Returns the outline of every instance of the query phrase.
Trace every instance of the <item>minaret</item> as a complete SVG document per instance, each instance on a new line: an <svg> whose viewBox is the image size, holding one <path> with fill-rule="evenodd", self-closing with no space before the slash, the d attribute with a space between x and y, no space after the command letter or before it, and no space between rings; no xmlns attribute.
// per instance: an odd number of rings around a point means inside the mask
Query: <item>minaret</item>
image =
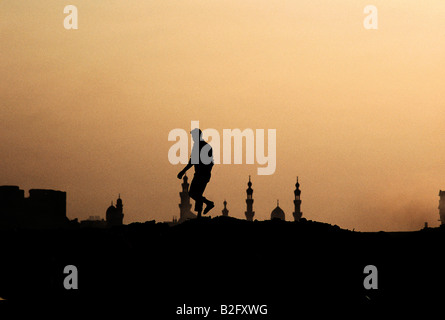
<svg viewBox="0 0 445 320"><path fill-rule="evenodd" d="M440 198L439 203L439 212L441 224L442 226L445 225L445 191L440 190L439 194Z"/></svg>
<svg viewBox="0 0 445 320"><path fill-rule="evenodd" d="M118 225L122 225L123 223L124 214L123 213L123 203L121 198L120 197L120 193L116 202L116 207L117 211L116 218L116 224Z"/></svg>
<svg viewBox="0 0 445 320"><path fill-rule="evenodd" d="M118 214L124 215L123 214L123 206L122 199L120 197L120 193L116 202L116 207Z"/></svg>
<svg viewBox="0 0 445 320"><path fill-rule="evenodd" d="M294 219L295 221L299 221L302 216L301 207L301 203L302 201L300 200L301 190L299 189L300 185L298 181L298 177L297 176L297 181L295 185L296 188L294 192L295 197L294 202L295 211L293 213Z"/></svg>
<svg viewBox="0 0 445 320"><path fill-rule="evenodd" d="M106 213L106 220L109 226L118 226L123 224L123 216L124 218L123 209L123 204L119 193L119 196L116 202L116 207L113 206L113 202L111 202L111 206L108 209Z"/></svg>
<svg viewBox="0 0 445 320"><path fill-rule="evenodd" d="M247 207L247 211L245 213L247 221L253 221L253 218L255 213L253 210L253 203L254 201L252 197L253 193L253 189L251 188L252 184L250 178L250 174L249 177L248 187L246 190L247 196L246 203Z"/></svg>
<svg viewBox="0 0 445 320"><path fill-rule="evenodd" d="M191 212L190 210L192 206L190 202L189 191L189 186L188 179L187 175L184 175L183 180L182 187L182 191L179 193L181 201L179 205L180 211L180 215L179 222L182 222L188 219L196 217Z"/></svg>
<svg viewBox="0 0 445 320"><path fill-rule="evenodd" d="M224 205L224 209L222 211L222 215L224 216L228 216L228 214L229 210L226 208L227 202L225 199L223 203Z"/></svg>

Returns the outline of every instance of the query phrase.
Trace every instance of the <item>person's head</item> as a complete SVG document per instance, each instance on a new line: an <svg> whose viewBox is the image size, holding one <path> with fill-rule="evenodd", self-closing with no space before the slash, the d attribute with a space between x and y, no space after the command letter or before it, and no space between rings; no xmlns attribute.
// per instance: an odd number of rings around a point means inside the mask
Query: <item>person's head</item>
<svg viewBox="0 0 445 320"><path fill-rule="evenodd" d="M194 142L198 142L198 141L202 140L202 131L198 128L193 129L191 132L190 132L194 141Z"/></svg>

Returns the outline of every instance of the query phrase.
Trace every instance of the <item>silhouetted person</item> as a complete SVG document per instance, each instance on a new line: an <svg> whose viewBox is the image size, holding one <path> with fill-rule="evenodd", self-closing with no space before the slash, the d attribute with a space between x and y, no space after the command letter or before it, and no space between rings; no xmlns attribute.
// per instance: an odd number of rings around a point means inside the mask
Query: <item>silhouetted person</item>
<svg viewBox="0 0 445 320"><path fill-rule="evenodd" d="M197 217L200 219L204 202L206 206L203 213L204 215L214 207L214 203L203 196L204 191L211 177L211 171L214 164L213 161L213 152L211 146L202 139L202 131L198 128L191 130L191 134L194 141L194 144L189 162L185 168L177 174L178 179L181 179L188 169L194 166L195 172L193 179L190 186L189 197L195 200L195 211L197 211Z"/></svg>

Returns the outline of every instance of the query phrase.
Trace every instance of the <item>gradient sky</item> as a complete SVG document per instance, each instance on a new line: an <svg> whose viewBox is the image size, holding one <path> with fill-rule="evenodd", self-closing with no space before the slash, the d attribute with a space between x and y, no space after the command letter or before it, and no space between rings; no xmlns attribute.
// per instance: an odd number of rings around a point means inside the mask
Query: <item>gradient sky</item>
<svg viewBox="0 0 445 320"><path fill-rule="evenodd" d="M198 0L126 1L47 0L42 1L2 0L0 6L0 185L19 185L22 189L47 188L68 191L67 216L83 220L94 214L104 217L107 208L120 192L124 203L125 223L155 219L163 222L178 214L180 182L175 176L182 166L169 164L167 153L173 143L167 140L169 131L176 128L190 129L190 120L199 120L202 129L277 129L277 169L273 176L256 176L257 165L216 165L205 195L217 203L212 216L220 214L223 200L227 198L229 215L244 219L246 185L249 173L253 182L255 219L268 219L278 198L288 220L292 218L295 177L300 176L303 217L361 231L396 230L418 230L427 221L432 226L438 226L438 191L445 188L445 6L443 0L341 1ZM374 4L379 10L379 30L366 30L363 26L364 6ZM79 30L64 30L64 5L75 4L79 11Z"/></svg>

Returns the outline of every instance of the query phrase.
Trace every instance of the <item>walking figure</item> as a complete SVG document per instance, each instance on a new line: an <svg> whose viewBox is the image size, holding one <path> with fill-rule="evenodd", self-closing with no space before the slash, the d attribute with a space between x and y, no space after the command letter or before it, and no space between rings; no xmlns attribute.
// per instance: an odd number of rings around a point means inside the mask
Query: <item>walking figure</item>
<svg viewBox="0 0 445 320"><path fill-rule="evenodd" d="M213 159L213 151L210 145L202 139L202 130L196 128L191 131L191 133L194 143L190 159L185 168L178 173L177 178L181 180L183 176L193 165L195 169L195 173L190 186L189 197L195 200L195 211L197 211L197 217L200 219L203 208L203 203L207 204L203 214L207 214L214 206L214 202L207 199L203 196L204 191L211 177L211 171L214 164Z"/></svg>

